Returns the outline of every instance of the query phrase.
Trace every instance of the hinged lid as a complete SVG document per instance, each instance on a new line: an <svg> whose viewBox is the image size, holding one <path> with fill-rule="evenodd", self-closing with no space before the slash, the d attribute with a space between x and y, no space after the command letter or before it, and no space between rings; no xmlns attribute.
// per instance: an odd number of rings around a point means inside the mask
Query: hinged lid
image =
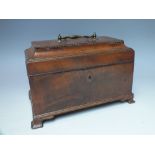
<svg viewBox="0 0 155 155"><path fill-rule="evenodd" d="M40 41L38 41L32 42L32 47L28 49L25 53L26 54L26 58L27 68L29 76L32 76L45 74L52 73L52 74L71 71L76 70L92 68L123 63L128 63L133 62L134 58L134 51L130 48L126 47L123 40L103 36L101 37L97 37L93 35L94 36L74 36L60 37L59 35L58 40Z"/></svg>

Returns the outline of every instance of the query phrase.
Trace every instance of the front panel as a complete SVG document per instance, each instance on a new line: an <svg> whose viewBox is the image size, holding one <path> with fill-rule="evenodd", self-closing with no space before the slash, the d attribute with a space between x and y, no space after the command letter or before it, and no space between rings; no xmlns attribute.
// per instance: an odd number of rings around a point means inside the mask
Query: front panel
<svg viewBox="0 0 155 155"><path fill-rule="evenodd" d="M35 115L38 115L50 112L52 112L67 108L86 104L114 97L118 97L124 95L131 94L132 86L133 67L133 63L125 63L123 64L118 64L100 67L96 67L87 69L70 71L66 72L52 74L33 76L29 77L31 90L32 99L33 107L33 111Z"/></svg>

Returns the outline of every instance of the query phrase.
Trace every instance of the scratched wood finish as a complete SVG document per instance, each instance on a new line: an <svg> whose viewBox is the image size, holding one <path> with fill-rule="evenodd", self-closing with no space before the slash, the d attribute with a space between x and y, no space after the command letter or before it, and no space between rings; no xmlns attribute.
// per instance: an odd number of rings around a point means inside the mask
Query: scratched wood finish
<svg viewBox="0 0 155 155"><path fill-rule="evenodd" d="M46 41L32 42L32 47L25 51L26 62L27 72L29 80L30 87L29 96L32 104L33 118L32 124L32 128L38 128L43 126L43 121L54 118L54 116L69 112L86 108L114 101L127 101L130 103L134 102L133 100L132 85L133 81L134 59L134 50L125 46L124 41L108 37L97 37L95 41L90 39L85 38L73 39L68 39L60 44L56 40L50 41Z"/></svg>

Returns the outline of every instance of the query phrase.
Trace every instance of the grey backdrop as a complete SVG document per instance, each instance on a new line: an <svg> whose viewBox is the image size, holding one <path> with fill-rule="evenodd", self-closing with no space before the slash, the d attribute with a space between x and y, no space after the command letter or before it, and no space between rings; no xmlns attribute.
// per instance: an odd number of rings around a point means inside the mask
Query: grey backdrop
<svg viewBox="0 0 155 155"><path fill-rule="evenodd" d="M0 20L0 96L0 134L154 134L155 132L155 120L154 122L155 114L155 20ZM24 50L30 46L30 42L34 40L44 40L57 38L59 33L66 35L76 34L85 35L93 34L91 33L95 32L99 35L105 35L123 39L127 45L135 50L135 66L133 91L135 95L136 103L131 105L124 103L119 103L103 106L85 111L67 115L63 117L58 117L53 121L44 122L44 128L33 130L30 127L30 123L32 119L32 115L30 102L28 98L28 92L29 88L25 65Z"/></svg>

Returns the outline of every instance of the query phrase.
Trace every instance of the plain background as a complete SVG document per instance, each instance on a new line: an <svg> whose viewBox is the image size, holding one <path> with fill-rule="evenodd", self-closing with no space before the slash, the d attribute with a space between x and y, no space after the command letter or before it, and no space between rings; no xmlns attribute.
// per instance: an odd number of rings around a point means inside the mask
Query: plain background
<svg viewBox="0 0 155 155"><path fill-rule="evenodd" d="M154 121L155 115L155 68L155 20L0 20L0 55L1 59L0 64L0 129L0 134L155 134L155 125ZM24 50L31 46L31 41L36 40L47 40L57 38L58 34L70 35L74 34L87 35L91 34L95 32L99 35L104 35L119 38L124 40L126 45L127 45L135 50L135 65L133 89L135 96L136 103L131 105L124 103L116 103L102 106L88 110L58 117L53 121L44 122L44 127L39 129L33 130L30 127L30 123L32 119L31 105L28 96L29 85L26 72L25 63Z"/></svg>

